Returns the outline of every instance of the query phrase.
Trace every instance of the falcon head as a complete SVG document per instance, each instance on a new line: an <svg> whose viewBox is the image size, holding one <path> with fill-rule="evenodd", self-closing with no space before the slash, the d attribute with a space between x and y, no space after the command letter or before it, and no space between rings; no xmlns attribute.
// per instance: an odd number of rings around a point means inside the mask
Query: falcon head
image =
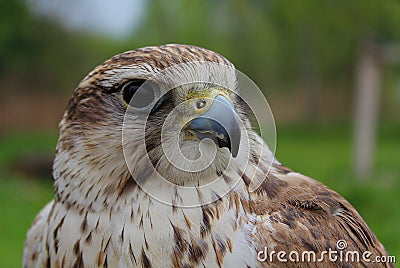
<svg viewBox="0 0 400 268"><path fill-rule="evenodd" d="M60 125L60 135L54 167L55 188L57 198L73 204L86 203L95 204L94 200L101 200L105 202L115 202L116 198L136 185L138 181L147 181L155 172L172 184L183 186L208 184L227 170L235 170L252 155L258 137L252 130L246 114L248 108L238 95L236 73L232 63L217 53L198 47L183 45L165 45L157 47L148 47L126 52L115 56L98 66L82 80L72 96Z"/></svg>

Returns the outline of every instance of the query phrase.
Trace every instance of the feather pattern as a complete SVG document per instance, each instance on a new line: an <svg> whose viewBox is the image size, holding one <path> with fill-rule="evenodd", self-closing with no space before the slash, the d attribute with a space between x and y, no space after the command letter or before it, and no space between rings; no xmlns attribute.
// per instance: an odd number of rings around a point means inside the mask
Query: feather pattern
<svg viewBox="0 0 400 268"><path fill-rule="evenodd" d="M390 264L360 262L356 264L346 261L324 259L321 263L311 262L284 263L268 259L263 262L258 260L258 254L266 248L271 251L297 252L312 251L318 254L329 249L338 250L336 242L342 240L347 242L346 250L359 252L370 251L372 260L375 256L387 256L386 251L354 208L338 194L319 182L291 170L278 162L259 136L252 130L245 109L238 100L234 100L235 109L243 122L250 140L251 159L246 169L240 170L239 160L222 173L218 164L213 165L213 172L222 176L224 183L235 187L225 196L218 187L211 192L217 201L195 207L182 207L163 203L153 199L133 180L124 158L123 147L127 146L131 161L137 169L143 168L143 156L146 150L137 145L140 141L134 134L122 143L122 126L126 109L120 99L119 87L130 79L147 79L154 74L175 64L198 61L213 62L233 66L228 60L216 53L202 48L184 45L166 45L129 51L114 57L94 69L79 85L71 99L60 125L60 135L54 164L55 198L38 215L28 233L24 248L23 267L294 267L390 267ZM147 153L153 162L160 169L166 168L157 133L166 113L173 107L173 101L186 94L185 90L181 89L168 98L149 122L150 134L146 139ZM148 174L145 183L151 183L156 192L169 191L175 193L171 201L174 205L186 199L194 199L200 202L209 194L196 185L197 195L187 195L174 185L163 188L154 174ZM145 123L140 117L134 117L135 123L131 126L133 133ZM218 75L234 88L235 82L229 73ZM252 191L252 179L261 184L256 190ZM217 161L223 161L226 150L221 152Z"/></svg>

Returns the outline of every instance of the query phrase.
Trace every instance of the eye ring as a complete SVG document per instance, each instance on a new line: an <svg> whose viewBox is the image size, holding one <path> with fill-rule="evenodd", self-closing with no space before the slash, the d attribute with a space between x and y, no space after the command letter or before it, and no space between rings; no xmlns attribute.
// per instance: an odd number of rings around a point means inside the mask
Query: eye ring
<svg viewBox="0 0 400 268"><path fill-rule="evenodd" d="M141 79L135 79L127 82L122 86L121 97L125 105L138 109L143 110L147 108L153 104L158 94L158 89L157 85L153 82Z"/></svg>

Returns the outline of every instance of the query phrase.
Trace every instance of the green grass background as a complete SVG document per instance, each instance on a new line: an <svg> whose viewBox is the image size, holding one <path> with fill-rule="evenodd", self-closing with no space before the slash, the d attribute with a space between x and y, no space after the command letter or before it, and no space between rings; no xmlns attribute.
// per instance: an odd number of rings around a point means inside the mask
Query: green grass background
<svg viewBox="0 0 400 268"><path fill-rule="evenodd" d="M329 125L321 127L278 127L277 134L277 149L276 154L279 160L289 167L295 170L317 179L337 191L353 204L386 248L390 254L400 258L400 153L400 126L389 125L380 127L375 158L374 173L366 180L360 181L355 179L352 174L351 149L351 130L349 126L343 125ZM11 169L12 163L19 155L38 152L54 152L57 138L57 133L24 133L11 133L0 136L0 205L1 209L0 220L0 267L20 267L23 245L26 232L38 211L52 198L52 183L49 178L32 178Z"/></svg>

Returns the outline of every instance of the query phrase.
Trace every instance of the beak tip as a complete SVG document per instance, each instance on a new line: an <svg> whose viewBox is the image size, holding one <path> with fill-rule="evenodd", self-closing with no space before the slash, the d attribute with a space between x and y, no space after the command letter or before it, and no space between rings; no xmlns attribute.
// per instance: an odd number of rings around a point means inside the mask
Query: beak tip
<svg viewBox="0 0 400 268"><path fill-rule="evenodd" d="M234 159L235 157L236 159L238 152L236 151L237 152L233 151L231 153Z"/></svg>
<svg viewBox="0 0 400 268"><path fill-rule="evenodd" d="M235 158L236 158L238 154L239 150L240 138L240 133L238 138L237 136L238 139L235 142L234 140L231 146L232 146L232 149L230 149L231 153L234 159Z"/></svg>

